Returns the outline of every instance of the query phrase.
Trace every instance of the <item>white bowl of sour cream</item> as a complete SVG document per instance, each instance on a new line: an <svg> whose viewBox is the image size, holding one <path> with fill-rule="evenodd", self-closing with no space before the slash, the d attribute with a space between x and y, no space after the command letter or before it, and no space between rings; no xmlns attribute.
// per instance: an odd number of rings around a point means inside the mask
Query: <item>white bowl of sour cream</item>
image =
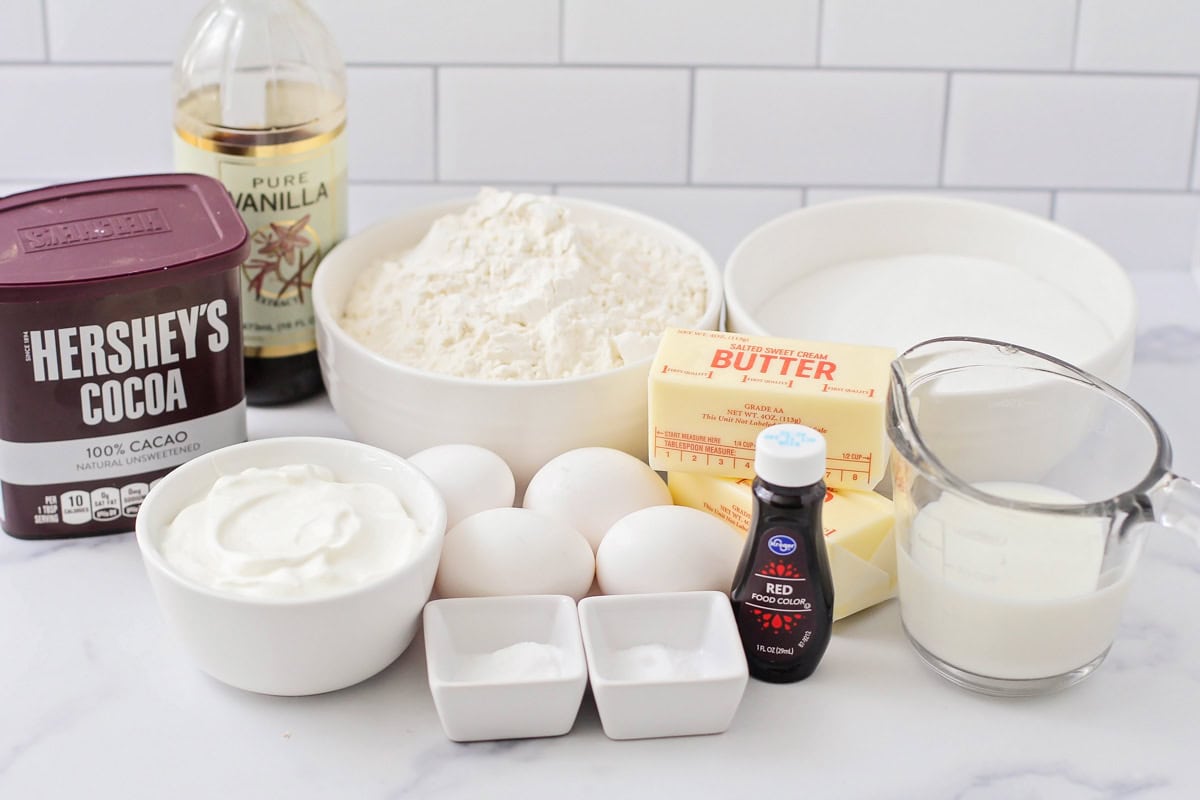
<svg viewBox="0 0 1200 800"><path fill-rule="evenodd" d="M155 596L171 630L203 670L219 680L242 689L275 695L305 695L337 690L367 679L393 662L411 643L434 581L445 531L446 507L433 483L404 459L371 446L338 438L294 437L246 442L203 455L169 473L148 494L137 516L136 537Z"/></svg>

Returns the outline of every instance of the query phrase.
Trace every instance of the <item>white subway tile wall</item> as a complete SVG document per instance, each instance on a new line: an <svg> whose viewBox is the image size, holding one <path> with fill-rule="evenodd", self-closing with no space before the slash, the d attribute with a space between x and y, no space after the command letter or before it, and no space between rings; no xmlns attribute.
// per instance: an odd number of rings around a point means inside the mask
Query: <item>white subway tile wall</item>
<svg viewBox="0 0 1200 800"><path fill-rule="evenodd" d="M1185 73L1200 73L1200 3L1192 0L1081 0L1076 67L1082 70Z"/></svg>
<svg viewBox="0 0 1200 800"><path fill-rule="evenodd" d="M560 0L311 0L310 5L326 22L334 34L347 61L363 63L420 63L424 64L499 63L555 63L559 60Z"/></svg>
<svg viewBox="0 0 1200 800"><path fill-rule="evenodd" d="M806 191L806 205L811 205L849 199L871 195L909 193L956 198L1004 206L1043 217L1050 217L1052 209L1052 194L1048 191L963 190L945 189L898 189L874 187L851 188L811 188Z"/></svg>
<svg viewBox="0 0 1200 800"><path fill-rule="evenodd" d="M901 2L881 2L877 0L825 0L823 62L829 65L887 67L937 67L1019 69L1062 69L1070 66L1077 0L905 0Z"/></svg>
<svg viewBox="0 0 1200 800"><path fill-rule="evenodd" d="M353 183L348 194L350 225L350 233L355 233L394 214L426 206L453 202L469 199L475 193L472 188L459 185L430 183L424 184L375 184ZM516 191L546 194L552 191L550 184L496 184L497 188Z"/></svg>
<svg viewBox="0 0 1200 800"><path fill-rule="evenodd" d="M558 182L685 182L687 174L689 76L686 70L651 70L535 67L531 68L442 68L438 81L438 157L440 178L462 181L528 180Z"/></svg>
<svg viewBox="0 0 1200 800"><path fill-rule="evenodd" d="M1130 269L1187 269L1200 225L1200 130L1200 0L616 0L309 0L330 26L350 67L350 156L352 221L356 229L401 208L471 195L482 182L587 197L640 209L688 231L722 260L744 234L771 217L800 206L874 192L932 192L998 203L1059 220L1108 248ZM171 169L169 65L200 0L5 0L0 51L0 195L56 181Z"/></svg>
<svg viewBox="0 0 1200 800"><path fill-rule="evenodd" d="M169 171L172 163L171 134L172 127L171 110L166 100L170 92L168 66L67 66L51 64L0 66L0 144L0 180L26 183L71 181L125 174Z"/></svg>
<svg viewBox="0 0 1200 800"><path fill-rule="evenodd" d="M1079 193L1059 192L1056 204L1056 218L1104 248L1128 269L1186 269L1191 265L1194 252L1195 232L1200 221L1200 197L1186 194Z"/></svg>
<svg viewBox="0 0 1200 800"><path fill-rule="evenodd" d="M6 0L4 12L6 17L4 25L0 25L0 62L13 61L39 61L45 59L46 55L42 0Z"/></svg>
<svg viewBox="0 0 1200 800"><path fill-rule="evenodd" d="M1186 189L1196 119L1197 83L1190 79L1092 76L1044 76L1035 81L1024 75L961 74L952 79L945 153L945 183L957 186L972 185L1036 187Z"/></svg>
<svg viewBox="0 0 1200 800"><path fill-rule="evenodd" d="M373 181L431 181L435 175L433 110L434 70L429 68L366 67L351 66L348 70L348 109L352 109L354 124L346 126L349 139L348 159L357 179Z"/></svg>
<svg viewBox="0 0 1200 800"><path fill-rule="evenodd" d="M187 29L197 10L192 3L173 0L166 2L91 0L44 0L50 60L61 62L117 62L122 63L171 62L185 40Z"/></svg>
<svg viewBox="0 0 1200 800"><path fill-rule="evenodd" d="M831 71L700 70L695 76L693 179L696 183L749 184L876 183L898 185L936 185L938 177L946 77L938 73L870 73Z"/></svg>
<svg viewBox="0 0 1200 800"><path fill-rule="evenodd" d="M816 64L818 11L818 0L681 0L564 0L563 37L563 58L570 63L674 64L811 66Z"/></svg>
<svg viewBox="0 0 1200 800"><path fill-rule="evenodd" d="M775 217L802 206L802 191L793 189L752 189L730 188L563 185L558 187L562 194L618 205L647 214L690 233L719 263L723 263L740 240L757 227Z"/></svg>

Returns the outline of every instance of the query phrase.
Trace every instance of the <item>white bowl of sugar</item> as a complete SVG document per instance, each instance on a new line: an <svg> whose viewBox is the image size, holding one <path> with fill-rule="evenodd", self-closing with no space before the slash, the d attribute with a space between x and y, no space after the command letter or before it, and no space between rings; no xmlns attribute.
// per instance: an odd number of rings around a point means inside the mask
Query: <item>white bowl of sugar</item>
<svg viewBox="0 0 1200 800"><path fill-rule="evenodd" d="M973 336L1017 344L1063 359L1121 388L1127 384L1133 357L1136 303L1128 277L1112 257L1084 238L1046 219L1000 206L951 198L914 195L888 195L860 198L809 207L779 217L749 234L732 253L724 272L727 328L740 332L812 340L890 346L901 352L923 340L948 336Z"/></svg>

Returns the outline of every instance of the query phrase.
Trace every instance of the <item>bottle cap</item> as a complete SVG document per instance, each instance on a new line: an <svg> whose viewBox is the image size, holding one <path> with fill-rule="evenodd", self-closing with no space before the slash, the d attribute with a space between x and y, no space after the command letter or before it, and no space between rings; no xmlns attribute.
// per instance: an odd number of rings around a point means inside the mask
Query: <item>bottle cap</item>
<svg viewBox="0 0 1200 800"><path fill-rule="evenodd" d="M808 486L823 480L826 470L826 443L824 437L817 431L806 426L794 424L781 424L769 427L759 433L756 440L755 471L759 478L771 484L788 487Z"/></svg>

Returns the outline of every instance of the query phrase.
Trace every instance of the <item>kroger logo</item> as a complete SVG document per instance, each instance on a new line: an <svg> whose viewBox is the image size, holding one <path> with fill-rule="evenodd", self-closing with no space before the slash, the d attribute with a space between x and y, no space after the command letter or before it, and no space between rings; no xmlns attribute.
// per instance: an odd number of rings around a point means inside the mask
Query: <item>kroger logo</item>
<svg viewBox="0 0 1200 800"><path fill-rule="evenodd" d="M789 536L779 534L771 537L768 541L768 547L771 552L777 555L784 556L790 555L795 552L797 545L795 540Z"/></svg>
<svg viewBox="0 0 1200 800"><path fill-rule="evenodd" d="M780 425L764 434L764 438L777 444L782 447L791 448L803 447L818 442L812 433L798 426L786 426Z"/></svg>

